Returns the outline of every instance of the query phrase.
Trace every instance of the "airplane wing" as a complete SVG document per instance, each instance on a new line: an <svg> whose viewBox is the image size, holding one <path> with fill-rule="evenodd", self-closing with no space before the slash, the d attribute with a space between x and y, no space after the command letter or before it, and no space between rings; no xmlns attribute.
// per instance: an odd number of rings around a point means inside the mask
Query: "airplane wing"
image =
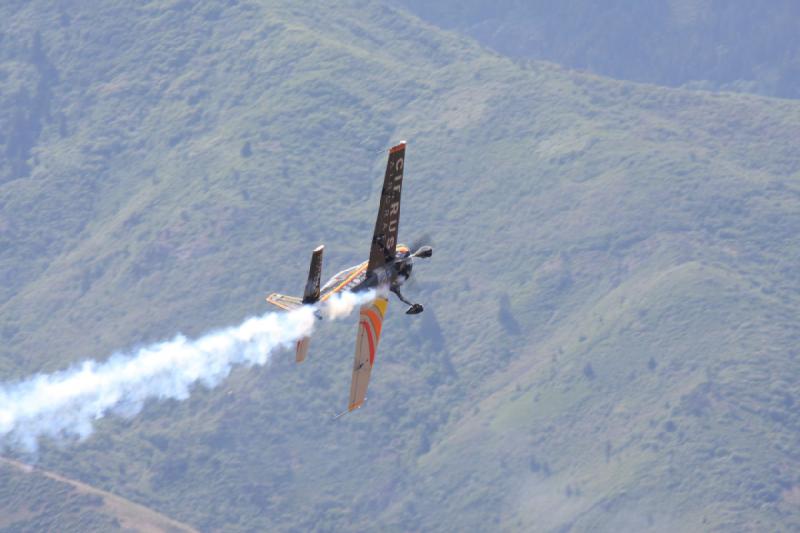
<svg viewBox="0 0 800 533"><path fill-rule="evenodd" d="M372 240L368 265L368 272L394 259L398 231L400 208L400 199L402 184L406 143L403 141L390 149L380 201L379 211Z"/></svg>
<svg viewBox="0 0 800 533"><path fill-rule="evenodd" d="M292 296L288 296L276 293L272 293L265 298L267 302L282 309L290 311L303 305L302 298Z"/></svg>
<svg viewBox="0 0 800 533"><path fill-rule="evenodd" d="M382 324L388 304L388 297L380 296L372 302L361 306L354 362L348 411L352 411L362 406L366 396L367 388L379 342Z"/></svg>

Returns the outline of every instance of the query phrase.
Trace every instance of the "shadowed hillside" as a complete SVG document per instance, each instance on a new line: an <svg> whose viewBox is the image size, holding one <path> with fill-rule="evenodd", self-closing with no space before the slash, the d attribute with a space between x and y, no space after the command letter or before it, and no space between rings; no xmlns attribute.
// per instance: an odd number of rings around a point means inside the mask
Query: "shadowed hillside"
<svg viewBox="0 0 800 533"><path fill-rule="evenodd" d="M200 6L185 2L74 4L54 10L36 1L0 7L3 41L0 95L35 94L49 64L48 115L15 103L2 117L4 129L18 110L29 120L4 141L16 155L3 161L0 197L0 367L5 381L181 333L193 335L266 311L266 292L301 293L310 249L326 243L325 275L362 260L367 255L387 146L398 139L409 139L400 234L404 242L431 233L436 256L414 268L419 283L408 293L427 306L424 315L409 318L391 303L366 407L335 422L329 419L346 405L356 322L322 323L312 342L309 360L299 367L283 352L266 368L239 369L215 391L199 386L188 401L151 402L135 419L106 418L87 441L65 445L44 442L40 465L132 500L202 530L607 530L780 530L800 527L798 341L800 193L800 106L793 101L652 87L605 79L534 62L526 68L389 6L357 1L334 8L325 3L243 2ZM59 508L44 505L30 524Z"/></svg>

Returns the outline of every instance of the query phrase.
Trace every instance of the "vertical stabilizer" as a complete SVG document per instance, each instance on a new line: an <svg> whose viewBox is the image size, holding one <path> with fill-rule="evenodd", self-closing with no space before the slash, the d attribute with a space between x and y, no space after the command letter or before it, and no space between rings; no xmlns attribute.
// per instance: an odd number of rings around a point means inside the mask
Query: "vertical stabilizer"
<svg viewBox="0 0 800 533"><path fill-rule="evenodd" d="M302 303L305 305L315 304L319 299L320 295L320 286L322 267L322 259L324 247L325 246L321 245L314 250L312 254L308 277L304 292ZM310 342L310 337L303 337L297 341L296 350L296 362L299 363L305 360L308 353Z"/></svg>
<svg viewBox="0 0 800 533"><path fill-rule="evenodd" d="M320 284L322 268L322 260L324 245L321 245L315 249L312 254L309 272L303 298L303 304L312 304L318 302L320 295Z"/></svg>

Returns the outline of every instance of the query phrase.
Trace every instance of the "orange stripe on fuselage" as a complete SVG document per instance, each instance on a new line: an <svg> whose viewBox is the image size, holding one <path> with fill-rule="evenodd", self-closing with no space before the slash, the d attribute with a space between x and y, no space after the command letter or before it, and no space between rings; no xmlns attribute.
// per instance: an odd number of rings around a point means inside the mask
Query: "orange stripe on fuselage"
<svg viewBox="0 0 800 533"><path fill-rule="evenodd" d="M360 274L364 272L368 266L368 262L364 262L359 268L355 269L353 273L349 276L341 283L321 298L321 301L325 301L333 294L334 294L340 290L354 279Z"/></svg>

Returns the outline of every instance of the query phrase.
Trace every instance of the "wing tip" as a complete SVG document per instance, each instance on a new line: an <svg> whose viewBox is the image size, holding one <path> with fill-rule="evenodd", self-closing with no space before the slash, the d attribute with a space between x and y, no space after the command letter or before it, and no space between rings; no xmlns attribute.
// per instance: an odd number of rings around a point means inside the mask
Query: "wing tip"
<svg viewBox="0 0 800 533"><path fill-rule="evenodd" d="M287 296L277 293L271 293L265 298L266 302L275 306L281 309L289 311L301 306L302 302L299 298Z"/></svg>
<svg viewBox="0 0 800 533"><path fill-rule="evenodd" d="M396 145L391 148L390 147L389 154L397 152L406 148L407 141L403 140Z"/></svg>
<svg viewBox="0 0 800 533"><path fill-rule="evenodd" d="M353 403L351 403L348 407L348 409L338 414L333 417L333 420L337 420L347 414L353 411L358 409L363 405L365 400L361 400L361 401Z"/></svg>

